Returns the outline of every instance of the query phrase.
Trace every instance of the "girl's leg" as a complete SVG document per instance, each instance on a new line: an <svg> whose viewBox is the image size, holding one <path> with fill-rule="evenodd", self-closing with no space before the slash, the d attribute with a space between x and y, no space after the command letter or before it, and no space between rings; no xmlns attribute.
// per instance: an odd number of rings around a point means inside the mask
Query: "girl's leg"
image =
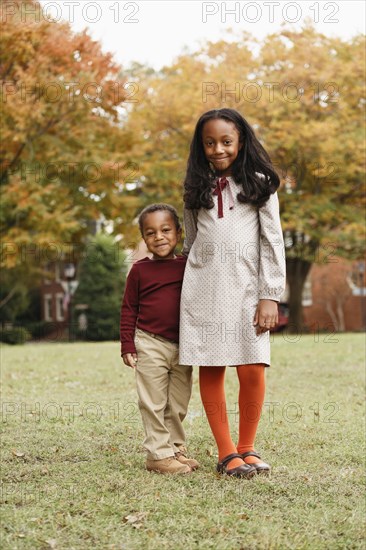
<svg viewBox="0 0 366 550"><path fill-rule="evenodd" d="M250 364L236 367L240 385L239 396L239 411L240 415L239 424L239 440L237 448L238 453L243 453L254 450L254 446L255 438L261 414L265 392L265 366L262 364ZM261 462L257 457L246 457L244 462L251 464Z"/></svg>
<svg viewBox="0 0 366 550"><path fill-rule="evenodd" d="M231 438L226 410L226 401L224 384L225 376L225 367L200 367L199 374L200 391L202 401L207 417L209 423L218 448L219 461L230 454L238 452ZM244 461L239 458L234 458L228 464L229 469L234 468L242 465Z"/></svg>

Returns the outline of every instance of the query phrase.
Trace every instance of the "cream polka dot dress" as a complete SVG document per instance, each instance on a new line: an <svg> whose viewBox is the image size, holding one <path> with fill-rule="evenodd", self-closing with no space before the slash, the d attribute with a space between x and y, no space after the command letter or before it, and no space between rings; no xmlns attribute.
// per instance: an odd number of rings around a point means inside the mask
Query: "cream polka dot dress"
<svg viewBox="0 0 366 550"><path fill-rule="evenodd" d="M254 363L270 364L270 349L269 332L257 336L253 321L259 299L279 300L285 289L285 258L283 238L279 214L278 193L273 194L262 208L258 209L251 205L239 203L236 197L240 187L228 176L229 183L222 191L223 217L218 219L218 197L213 195L214 205L213 209L184 210L185 236L183 253L188 255L181 296L180 321L180 365L231 366ZM230 209L230 189L234 200L234 207Z"/></svg>

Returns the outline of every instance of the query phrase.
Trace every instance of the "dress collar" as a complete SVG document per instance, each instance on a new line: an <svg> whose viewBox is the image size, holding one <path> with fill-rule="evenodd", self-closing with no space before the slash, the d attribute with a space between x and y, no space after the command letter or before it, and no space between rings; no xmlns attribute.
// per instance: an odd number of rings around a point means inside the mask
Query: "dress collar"
<svg viewBox="0 0 366 550"><path fill-rule="evenodd" d="M231 211L234 207L234 201L232 193L230 186L230 182L233 179L229 176L225 177L217 178L216 182L216 186L214 190L213 189L213 194L218 196L218 218L224 217L223 210L223 202L222 191L227 187L229 198L229 208Z"/></svg>

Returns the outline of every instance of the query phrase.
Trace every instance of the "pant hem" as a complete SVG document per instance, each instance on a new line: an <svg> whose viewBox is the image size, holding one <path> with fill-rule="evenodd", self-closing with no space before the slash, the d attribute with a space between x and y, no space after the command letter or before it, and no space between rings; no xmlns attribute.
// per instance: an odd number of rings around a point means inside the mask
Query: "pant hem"
<svg viewBox="0 0 366 550"><path fill-rule="evenodd" d="M160 460L176 456L174 450L172 450L164 453L154 454L152 454L148 452L146 456L147 460Z"/></svg>

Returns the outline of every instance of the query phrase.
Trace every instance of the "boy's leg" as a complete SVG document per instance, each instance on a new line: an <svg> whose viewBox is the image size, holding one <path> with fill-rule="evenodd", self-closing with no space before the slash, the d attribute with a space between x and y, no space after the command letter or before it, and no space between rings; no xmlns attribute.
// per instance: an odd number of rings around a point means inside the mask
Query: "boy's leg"
<svg viewBox="0 0 366 550"><path fill-rule="evenodd" d="M179 359L178 346L175 344L171 344L172 348L172 352L169 377L168 397L168 401L165 413L165 424L168 428L170 433L170 442L175 452L176 459L183 465L187 465L193 470L199 469L199 464L194 458L188 458L185 443L185 434L182 423L186 415L192 389L192 366L179 365Z"/></svg>
<svg viewBox="0 0 366 550"><path fill-rule="evenodd" d="M185 434L182 422L186 416L192 389L192 367L179 365L179 353L177 344L170 344L171 348L169 377L168 394L168 400L164 415L165 424L170 433L170 442L175 452L178 452L180 447L185 447Z"/></svg>
<svg viewBox="0 0 366 550"><path fill-rule="evenodd" d="M160 460L165 458L174 456L174 450L169 442L170 434L164 420L164 412L166 408L168 399L169 369L169 359L166 348L162 342L152 337L141 330L137 330L135 340L138 359L135 371L136 379L136 384L139 401L138 403L141 414L146 437L143 444L147 452L147 458L150 460Z"/></svg>

